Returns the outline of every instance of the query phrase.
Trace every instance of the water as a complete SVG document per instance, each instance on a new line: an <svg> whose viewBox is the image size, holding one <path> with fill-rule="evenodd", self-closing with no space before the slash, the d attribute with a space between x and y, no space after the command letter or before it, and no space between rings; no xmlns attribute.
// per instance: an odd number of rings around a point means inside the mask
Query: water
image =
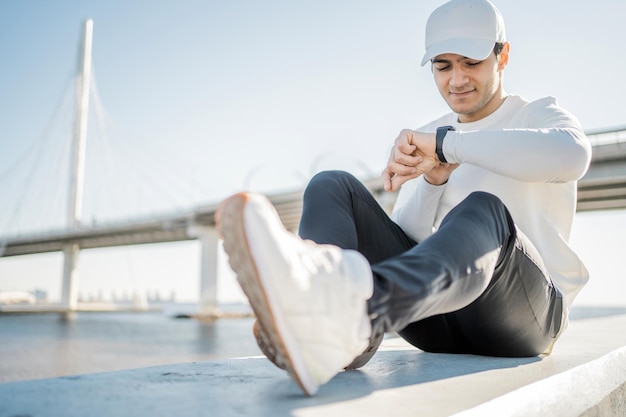
<svg viewBox="0 0 626 417"><path fill-rule="evenodd" d="M210 322L191 319L178 319L160 312L104 312L100 313L76 313L72 319L65 319L58 314L47 314L0 315L0 382L16 381L126 369L176 363L181 363L260 355L252 334L253 318L226 318Z"/></svg>

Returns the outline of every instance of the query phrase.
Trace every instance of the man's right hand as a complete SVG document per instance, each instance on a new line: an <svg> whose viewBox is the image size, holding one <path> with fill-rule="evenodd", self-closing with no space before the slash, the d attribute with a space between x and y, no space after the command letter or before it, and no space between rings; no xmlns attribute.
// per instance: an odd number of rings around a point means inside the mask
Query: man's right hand
<svg viewBox="0 0 626 417"><path fill-rule="evenodd" d="M394 146L391 151L387 166L382 174L384 182L384 187L386 191L396 191L405 182L409 180L431 172L435 168L441 165L436 157L435 148L435 134L425 133L406 129L401 131L395 141ZM437 170L433 179L439 179L444 174L444 170Z"/></svg>

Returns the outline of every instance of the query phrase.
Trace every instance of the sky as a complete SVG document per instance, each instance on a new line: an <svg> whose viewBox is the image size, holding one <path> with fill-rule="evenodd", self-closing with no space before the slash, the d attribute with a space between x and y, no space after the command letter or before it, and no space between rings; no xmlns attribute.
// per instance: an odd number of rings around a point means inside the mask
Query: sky
<svg viewBox="0 0 626 417"><path fill-rule="evenodd" d="M94 84L90 109L83 222L91 225L186 210L197 204L214 203L242 189L271 193L301 189L315 172L326 169L346 169L363 178L377 176L384 168L393 139L402 128L416 128L449 111L435 88L429 67L420 67L426 18L442 1L427 0L367 1L234 1L184 0L174 1L0 0L0 197L0 237L64 227L69 166L69 142L73 113L73 83L83 22L88 18L94 19L93 50ZM609 0L586 1L578 0L495 1L504 17L511 49L511 61L505 73L505 91L531 99L556 95L561 105L577 116L587 131L626 126L623 109L626 85L623 81L626 3ZM199 262L197 242L81 251L79 263L79 293L143 291L177 292L180 299L195 299L198 289ZM592 273L592 283L581 295L581 302L623 304L623 272L626 266L614 230L626 230L626 215L622 212L578 214L571 240ZM52 254L0 259L0 291L45 288L53 298L59 296L62 258ZM220 281L220 298L228 300L242 297L231 277Z"/></svg>

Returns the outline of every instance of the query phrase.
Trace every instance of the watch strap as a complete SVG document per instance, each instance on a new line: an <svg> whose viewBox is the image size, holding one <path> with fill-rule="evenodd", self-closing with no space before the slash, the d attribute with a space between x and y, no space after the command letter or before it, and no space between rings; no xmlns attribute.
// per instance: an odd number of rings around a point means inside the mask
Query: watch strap
<svg viewBox="0 0 626 417"><path fill-rule="evenodd" d="M439 161L443 163L448 163L443 153L443 142L446 135L448 131L452 130L453 131L455 130L453 126L443 126L437 128L436 133L436 153Z"/></svg>

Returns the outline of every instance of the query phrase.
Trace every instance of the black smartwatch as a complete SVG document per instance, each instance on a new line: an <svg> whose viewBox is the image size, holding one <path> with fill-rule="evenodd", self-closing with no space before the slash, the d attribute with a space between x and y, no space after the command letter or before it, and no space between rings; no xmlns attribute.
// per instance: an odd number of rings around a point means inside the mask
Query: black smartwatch
<svg viewBox="0 0 626 417"><path fill-rule="evenodd" d="M447 161L443 153L443 141L448 131L455 130L453 126L443 126L437 128L436 133L436 153L440 162L447 163Z"/></svg>

